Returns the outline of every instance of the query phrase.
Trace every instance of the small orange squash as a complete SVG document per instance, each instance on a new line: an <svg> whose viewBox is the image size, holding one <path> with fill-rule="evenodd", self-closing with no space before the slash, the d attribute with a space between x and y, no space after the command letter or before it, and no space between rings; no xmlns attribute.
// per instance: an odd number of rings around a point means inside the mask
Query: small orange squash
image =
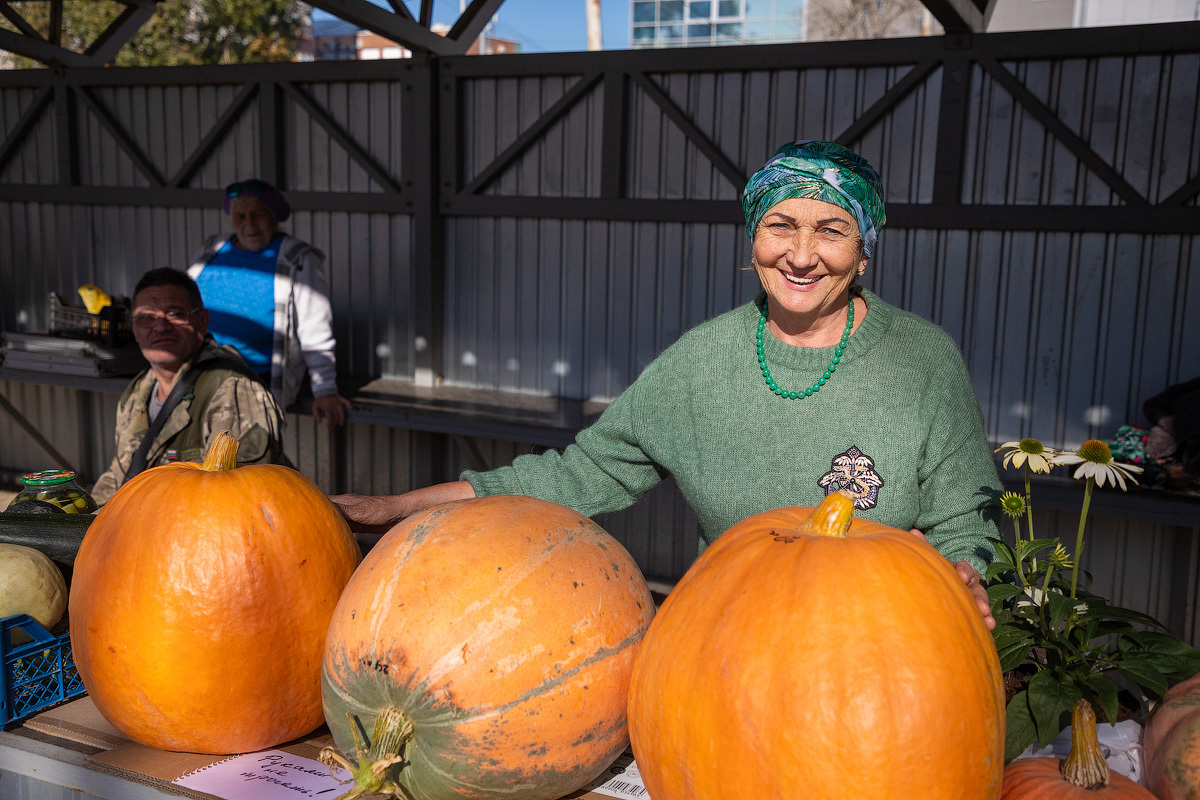
<svg viewBox="0 0 1200 800"><path fill-rule="evenodd" d="M636 663L628 705L633 755L653 800L796 800L995 799L1003 771L1004 693L996 648L972 597L950 562L912 533L853 518L853 499L835 492L815 508L788 508L756 514L731 527L696 561L665 601L647 634Z"/></svg>
<svg viewBox="0 0 1200 800"><path fill-rule="evenodd" d="M1123 775L1112 773L1105 760L1097 738L1095 714L1089 702L1081 698L1072 711L1071 751L1066 759L1037 757L1014 760L1005 770L1001 800L1155 800L1155 795Z"/></svg>
<svg viewBox="0 0 1200 800"><path fill-rule="evenodd" d="M446 503L403 521L378 542L346 588L331 622L322 676L326 719L339 749L357 765L328 748L321 760L344 765L356 774L356 786L346 797L377 793L424 800L501 797L516 800L554 800L582 787L612 762L627 744L626 701L635 650L651 620L654 605L637 565L620 544L589 519L566 507L529 497L501 496Z"/></svg>
<svg viewBox="0 0 1200 800"><path fill-rule="evenodd" d="M222 432L214 439L203 465L182 462L149 469L125 484L99 512L76 555L69 605L73 654L83 683L103 716L130 739L161 749L217 754L257 751L306 734L321 725L320 668L327 625L339 596L361 556L356 542L338 511L309 479L289 468L272 465L236 466L237 441Z"/></svg>
<svg viewBox="0 0 1200 800"><path fill-rule="evenodd" d="M1143 749L1147 783L1156 796L1163 800L1192 800L1200 796L1200 673L1168 689L1157 709L1147 721L1143 733Z"/></svg>

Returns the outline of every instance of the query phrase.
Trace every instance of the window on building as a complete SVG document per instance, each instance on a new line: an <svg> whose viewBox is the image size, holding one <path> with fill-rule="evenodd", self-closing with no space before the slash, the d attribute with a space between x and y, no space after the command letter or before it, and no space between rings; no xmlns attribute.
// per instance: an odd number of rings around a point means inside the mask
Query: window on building
<svg viewBox="0 0 1200 800"><path fill-rule="evenodd" d="M380 57L380 52L378 48L364 48L359 51L358 56L360 60L378 60Z"/></svg>
<svg viewBox="0 0 1200 800"><path fill-rule="evenodd" d="M688 24L688 36L689 40L702 39L711 38L713 33L713 26L710 24Z"/></svg>
<svg viewBox="0 0 1200 800"><path fill-rule="evenodd" d="M718 38L724 38L735 41L742 39L742 23L726 23L716 25L715 33Z"/></svg>
<svg viewBox="0 0 1200 800"><path fill-rule="evenodd" d="M382 47L382 58L387 59L399 59L403 55L400 47L396 46Z"/></svg>
<svg viewBox="0 0 1200 800"><path fill-rule="evenodd" d="M660 22L682 20L684 16L683 0L661 0L659 7L659 18Z"/></svg>
<svg viewBox="0 0 1200 800"><path fill-rule="evenodd" d="M733 17L740 16L741 12L741 4L740 0L719 0L718 9L719 16L724 17Z"/></svg>
<svg viewBox="0 0 1200 800"><path fill-rule="evenodd" d="M659 38L667 40L681 39L683 36L683 25L673 24L659 26Z"/></svg>
<svg viewBox="0 0 1200 800"><path fill-rule="evenodd" d="M689 17L692 19L708 19L711 15L711 4L710 0L693 0L689 8Z"/></svg>
<svg viewBox="0 0 1200 800"><path fill-rule="evenodd" d="M633 23L650 22L655 22L655 18L656 2L633 2Z"/></svg>
<svg viewBox="0 0 1200 800"><path fill-rule="evenodd" d="M633 28L633 42L652 42L655 38L655 26L638 26Z"/></svg>
<svg viewBox="0 0 1200 800"><path fill-rule="evenodd" d="M743 33L746 38L760 40L773 38L773 22L769 20L747 20L744 25Z"/></svg>

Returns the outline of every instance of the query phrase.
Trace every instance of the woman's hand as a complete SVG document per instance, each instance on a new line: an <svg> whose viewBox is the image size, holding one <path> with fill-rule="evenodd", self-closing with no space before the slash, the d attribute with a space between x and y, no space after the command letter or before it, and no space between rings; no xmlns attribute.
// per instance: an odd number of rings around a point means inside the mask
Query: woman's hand
<svg viewBox="0 0 1200 800"><path fill-rule="evenodd" d="M403 495L381 496L369 496L356 494L330 495L331 501L349 524L351 530L364 533L379 534L386 533L390 528L404 517L401 502Z"/></svg>
<svg viewBox="0 0 1200 800"><path fill-rule="evenodd" d="M994 630L996 626L996 622L991 610L983 580L977 570L967 561L952 562L956 571L975 599L977 608L980 612L989 631ZM925 540L924 534L916 529L911 529L911 533Z"/></svg>
<svg viewBox="0 0 1200 800"><path fill-rule="evenodd" d="M334 495L329 498L349 524L352 531L373 534L382 534L407 517L436 505L456 500L470 499L476 496L469 482L457 481L439 484L397 495L373 496L354 494Z"/></svg>
<svg viewBox="0 0 1200 800"><path fill-rule="evenodd" d="M330 395L313 398L311 414L315 422L319 423L323 421L331 428L343 425L346 421L348 412L352 404L346 399L337 395Z"/></svg>

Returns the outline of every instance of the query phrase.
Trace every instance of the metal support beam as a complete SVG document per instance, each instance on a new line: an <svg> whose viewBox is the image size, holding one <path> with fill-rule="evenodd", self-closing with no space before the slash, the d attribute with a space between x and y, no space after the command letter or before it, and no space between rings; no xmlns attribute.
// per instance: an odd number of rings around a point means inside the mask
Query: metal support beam
<svg viewBox="0 0 1200 800"><path fill-rule="evenodd" d="M49 38L45 38L4 1L0 3L0 13L19 30L20 34L0 28L0 50L6 50L51 65L82 68L101 67L110 62L137 31L155 12L157 0L119 0L127 6L89 46L82 54L61 46L63 0L50 0Z"/></svg>
<svg viewBox="0 0 1200 800"><path fill-rule="evenodd" d="M0 13L24 35L34 39L44 40L41 34L20 15L16 10L11 8L9 0L0 0Z"/></svg>
<svg viewBox="0 0 1200 800"><path fill-rule="evenodd" d="M111 112L93 96L92 92L85 86L79 86L76 91L91 112L112 137L118 146L133 162L135 166L149 181L152 186L161 187L166 184L159 171L146 156Z"/></svg>
<svg viewBox="0 0 1200 800"><path fill-rule="evenodd" d="M0 27L0 49L48 64L60 65L70 67L82 67L101 66L91 57L56 46L43 39L26 36Z"/></svg>
<svg viewBox="0 0 1200 800"><path fill-rule="evenodd" d="M1008 92L1018 104L1028 112L1077 157L1081 163L1103 180L1124 202L1133 205L1146 205L1148 200L1092 148L1089 144L1062 121L1055 112L1039 99L1009 71L991 57L979 57L978 62L994 80Z"/></svg>
<svg viewBox="0 0 1200 800"><path fill-rule="evenodd" d="M45 85L38 93L20 117L16 125L5 140L0 143L0 173L3 173L5 167L26 140L30 132L54 97L55 91L53 85Z"/></svg>
<svg viewBox="0 0 1200 800"><path fill-rule="evenodd" d="M731 184L735 191L740 193L747 181L747 177L743 172L674 102L657 84L640 72L632 72L630 77L647 95L675 124L683 132L689 143L696 147Z"/></svg>
<svg viewBox="0 0 1200 800"><path fill-rule="evenodd" d="M97 65L107 64L114 59L120 50L153 15L157 6L157 0L123 0L127 5L126 9L98 36L84 53L93 59Z"/></svg>
<svg viewBox="0 0 1200 800"><path fill-rule="evenodd" d="M290 83L280 83L280 87L287 96L295 102L339 144L345 149L348 155L357 163L386 191L399 194L402 190L392 176L356 141L347 133L333 117L302 89Z"/></svg>
<svg viewBox="0 0 1200 800"><path fill-rule="evenodd" d="M367 0L314 0L311 5L334 15L363 29L369 30L397 43L404 45L415 51L449 55L461 52L455 41L437 34L413 21L411 16L403 17L373 4Z"/></svg>
<svg viewBox="0 0 1200 800"><path fill-rule="evenodd" d="M960 202L969 112L969 87L971 71L971 60L965 55L948 55L943 64L940 104L932 197L934 203L951 204Z"/></svg>
<svg viewBox="0 0 1200 800"><path fill-rule="evenodd" d="M411 305L414 333L426 342L426 346L416 351L414 357L414 381L419 386L434 386L442 375L445 286L445 222L439 206L439 78L436 64L424 63L405 71L404 86L406 98L426 113L404 115L401 134L403 151L407 153L421 153L422 157L412 159L412 168L406 179L411 186L412 240L413 244L411 290L415 298Z"/></svg>
<svg viewBox="0 0 1200 800"><path fill-rule="evenodd" d="M258 105L260 172L262 179L279 188L284 189L285 162L284 157L285 137L279 84L267 81L259 84L257 93Z"/></svg>
<svg viewBox="0 0 1200 800"><path fill-rule="evenodd" d="M479 36L491 18L499 8L504 0L472 0L446 36L457 44L457 53L465 54L470 47Z"/></svg>
<svg viewBox="0 0 1200 800"><path fill-rule="evenodd" d="M569 111L585 95L590 92L601 79L600 73L594 73L580 77L579 81L566 92L545 112L518 136L510 145L472 179L461 191L465 194L474 194L483 190L504 171L553 124Z"/></svg>
<svg viewBox="0 0 1200 800"><path fill-rule="evenodd" d="M609 199L622 198L626 194L628 97L628 75L623 71L613 70L604 74L604 115L601 151L602 164L601 185L601 197Z"/></svg>
<svg viewBox="0 0 1200 800"><path fill-rule="evenodd" d="M77 124L76 107L73 88L64 83L56 85L54 94L55 112L55 148L57 152L58 173L57 177L59 186L64 188L76 186L79 182L78 160L76 143L77 139Z"/></svg>
<svg viewBox="0 0 1200 800"><path fill-rule="evenodd" d="M244 112L257 93L260 83L247 83L221 115L193 152L185 161L178 171L170 180L168 184L171 188L184 188L194 175L221 142Z"/></svg>
<svg viewBox="0 0 1200 800"><path fill-rule="evenodd" d="M994 10L996 0L921 0L925 6L942 25L947 34L978 33L984 32Z"/></svg>
<svg viewBox="0 0 1200 800"><path fill-rule="evenodd" d="M930 58L918 63L870 107L865 111L839 135L833 140L844 145L849 145L861 137L872 127L895 108L906 96L925 81L942 61Z"/></svg>
<svg viewBox="0 0 1200 800"><path fill-rule="evenodd" d="M59 452L48 439L46 439L4 395L0 393L0 411L4 411L11 418L57 466L74 472L78 472L68 459Z"/></svg>

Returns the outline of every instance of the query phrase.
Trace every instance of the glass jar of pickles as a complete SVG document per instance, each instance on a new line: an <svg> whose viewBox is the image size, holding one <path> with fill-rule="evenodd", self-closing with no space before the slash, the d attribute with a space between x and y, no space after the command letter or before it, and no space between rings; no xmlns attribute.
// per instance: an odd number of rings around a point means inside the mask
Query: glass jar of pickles
<svg viewBox="0 0 1200 800"><path fill-rule="evenodd" d="M75 482L76 472L57 469L27 473L21 479L24 488L11 500L7 510L16 512L45 513L63 512L68 513L94 513L98 507L94 499Z"/></svg>

